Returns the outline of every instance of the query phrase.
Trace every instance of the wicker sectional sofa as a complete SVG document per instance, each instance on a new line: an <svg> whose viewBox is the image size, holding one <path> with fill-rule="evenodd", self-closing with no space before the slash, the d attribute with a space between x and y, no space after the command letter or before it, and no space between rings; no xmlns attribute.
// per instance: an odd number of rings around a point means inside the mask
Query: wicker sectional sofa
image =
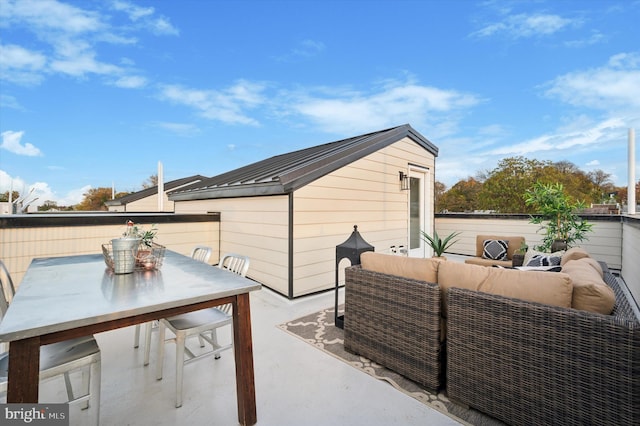
<svg viewBox="0 0 640 426"><path fill-rule="evenodd" d="M472 407L512 425L543 424L592 424L623 425L640 424L640 315L635 303L624 286L603 264L599 264L606 287L600 296L579 286L580 274L569 280L566 273L503 270L451 262L443 269L432 259L409 260L394 255L390 262L397 265L380 267L363 264L347 268L345 275L345 349L371 359L431 389L445 388L450 399ZM532 285L532 277L540 283L531 294L515 297L513 291ZM480 290L464 280L473 281L478 274L485 274ZM594 295L606 299L603 306L589 307ZM599 309L610 310L609 294L614 296L613 311L607 314L592 312ZM496 283L508 276L509 282L502 286ZM570 307L580 303L591 311ZM587 305L576 297L587 297ZM452 274L453 267L463 269Z"/></svg>

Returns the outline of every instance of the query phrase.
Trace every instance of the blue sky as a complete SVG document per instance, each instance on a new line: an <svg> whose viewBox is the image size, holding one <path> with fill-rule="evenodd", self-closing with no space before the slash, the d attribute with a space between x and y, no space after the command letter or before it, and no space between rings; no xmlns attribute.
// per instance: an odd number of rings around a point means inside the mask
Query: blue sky
<svg viewBox="0 0 640 426"><path fill-rule="evenodd" d="M282 153L407 123L440 148L435 177L449 186L480 171L492 170L500 159L520 155L541 160L569 160L585 171L600 169L611 174L615 185L627 185L627 129L640 129L640 1L310 1L105 0L101 1L0 0L0 190L34 191L32 196L66 205L78 203L87 189L114 185L117 191L137 191L162 161L166 181L197 174L211 176Z"/></svg>

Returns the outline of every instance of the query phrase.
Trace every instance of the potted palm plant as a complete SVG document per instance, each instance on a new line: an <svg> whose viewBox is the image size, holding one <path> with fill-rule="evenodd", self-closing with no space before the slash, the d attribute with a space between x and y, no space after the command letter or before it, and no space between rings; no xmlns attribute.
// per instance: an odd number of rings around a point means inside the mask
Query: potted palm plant
<svg viewBox="0 0 640 426"><path fill-rule="evenodd" d="M453 239L461 233L459 232L453 232L447 236L443 240L434 229L433 236L428 235L425 231L421 231L421 238L432 248L434 253L434 257L446 259L442 255L445 251L458 241Z"/></svg>
<svg viewBox="0 0 640 426"><path fill-rule="evenodd" d="M574 243L588 239L586 234L592 231L592 225L578 215L577 211L586 207L583 201L574 201L564 193L564 186L560 183L545 184L537 181L532 188L526 191L525 198L525 203L537 209L538 215L530 217L530 223L542 225L539 229L544 231L543 241L536 249L545 252L553 252L571 247Z"/></svg>

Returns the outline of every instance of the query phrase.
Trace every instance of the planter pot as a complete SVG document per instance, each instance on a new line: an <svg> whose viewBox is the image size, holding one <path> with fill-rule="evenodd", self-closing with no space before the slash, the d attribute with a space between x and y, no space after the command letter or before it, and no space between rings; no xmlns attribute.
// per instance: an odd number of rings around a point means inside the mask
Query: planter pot
<svg viewBox="0 0 640 426"><path fill-rule="evenodd" d="M113 268L115 274L124 274L131 273L134 271L136 263L136 256L140 240L136 238L119 238L111 240L113 255Z"/></svg>
<svg viewBox="0 0 640 426"><path fill-rule="evenodd" d="M567 250L567 241L565 240L560 239L556 239L551 246L551 252L553 253L558 251Z"/></svg>
<svg viewBox="0 0 640 426"><path fill-rule="evenodd" d="M523 266L524 260L524 255L522 254L514 254L512 260L512 267L516 267Z"/></svg>

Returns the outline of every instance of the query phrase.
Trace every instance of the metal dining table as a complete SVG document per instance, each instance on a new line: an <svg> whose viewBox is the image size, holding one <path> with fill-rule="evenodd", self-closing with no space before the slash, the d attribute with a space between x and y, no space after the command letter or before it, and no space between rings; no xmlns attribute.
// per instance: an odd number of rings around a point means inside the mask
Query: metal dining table
<svg viewBox="0 0 640 426"><path fill-rule="evenodd" d="M107 268L101 254L33 259L0 326L0 341L10 342L7 403L38 403L40 346L73 338L84 336L229 303L233 305L233 332L236 372L238 418L241 425L251 425L257 423L249 293L262 287L257 282L195 260L167 249L162 267L158 270L139 270L129 274L115 274Z"/></svg>

